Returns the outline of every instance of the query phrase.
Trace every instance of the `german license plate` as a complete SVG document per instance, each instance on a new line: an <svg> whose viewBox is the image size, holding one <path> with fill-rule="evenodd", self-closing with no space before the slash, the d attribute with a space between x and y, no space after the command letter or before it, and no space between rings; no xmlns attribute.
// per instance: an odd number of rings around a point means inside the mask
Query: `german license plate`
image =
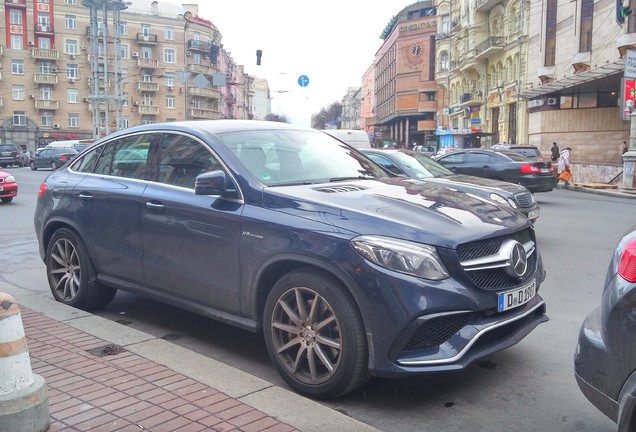
<svg viewBox="0 0 636 432"><path fill-rule="evenodd" d="M549 171L549 169L547 168L541 168L541 173L548 173Z"/></svg>
<svg viewBox="0 0 636 432"><path fill-rule="evenodd" d="M503 312L520 306L530 301L536 294L536 280L533 281L519 288L498 293L498 312Z"/></svg>

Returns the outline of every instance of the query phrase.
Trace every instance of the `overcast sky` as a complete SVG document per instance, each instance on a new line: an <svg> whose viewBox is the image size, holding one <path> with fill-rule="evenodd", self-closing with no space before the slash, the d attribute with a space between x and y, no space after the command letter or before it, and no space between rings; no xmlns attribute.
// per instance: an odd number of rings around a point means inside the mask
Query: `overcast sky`
<svg viewBox="0 0 636 432"><path fill-rule="evenodd" d="M283 0L266 1L258 0L236 0L224 2L199 0L199 16L212 21L221 32L224 49L230 52L236 62L245 66L245 71L250 75L268 80L272 94L272 111L277 114L284 114L294 123L309 126L311 115L334 102L340 102L348 87L360 87L362 75L372 63L376 52L382 44L380 35L390 19L416 0L402 1L325 0L318 2ZM307 75L310 84L303 88L297 83L300 75ZM263 50L261 66L256 65L256 49ZM189 3L176 0L163 0L170 3L180 4Z"/></svg>

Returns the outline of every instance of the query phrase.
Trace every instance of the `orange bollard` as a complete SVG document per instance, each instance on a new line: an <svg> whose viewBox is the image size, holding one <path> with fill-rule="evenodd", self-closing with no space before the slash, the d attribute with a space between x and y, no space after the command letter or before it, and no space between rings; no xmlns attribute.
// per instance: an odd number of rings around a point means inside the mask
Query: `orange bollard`
<svg viewBox="0 0 636 432"><path fill-rule="evenodd" d="M49 426L49 413L48 398L44 379L38 375L32 373L31 365L27 347L26 339L19 308L12 296L0 292L0 432L42 432L47 430Z"/></svg>

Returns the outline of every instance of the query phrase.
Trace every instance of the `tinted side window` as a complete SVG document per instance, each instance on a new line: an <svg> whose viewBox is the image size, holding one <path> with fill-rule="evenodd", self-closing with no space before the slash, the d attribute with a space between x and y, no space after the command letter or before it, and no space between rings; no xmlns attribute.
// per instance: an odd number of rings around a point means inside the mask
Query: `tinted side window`
<svg viewBox="0 0 636 432"><path fill-rule="evenodd" d="M158 181L168 184L194 189L195 179L201 173L222 168L215 156L204 146L199 142L187 136L174 134L164 134L160 152L159 175Z"/></svg>
<svg viewBox="0 0 636 432"><path fill-rule="evenodd" d="M440 159L439 161L443 163L461 163L464 161L465 153L461 152L463 153L458 153L450 154L447 156Z"/></svg>
<svg viewBox="0 0 636 432"><path fill-rule="evenodd" d="M148 156L152 140L159 135L149 134L141 134L126 137L116 140L113 161L112 175L129 178L142 179L146 178Z"/></svg>
<svg viewBox="0 0 636 432"><path fill-rule="evenodd" d="M479 164L484 164L491 163L492 159L490 155L482 153L469 153L467 161L468 163Z"/></svg>
<svg viewBox="0 0 636 432"><path fill-rule="evenodd" d="M102 147L98 147L100 148L94 149L83 156L79 162L73 165L71 168L79 172L90 173L94 170L95 164L99 157Z"/></svg>

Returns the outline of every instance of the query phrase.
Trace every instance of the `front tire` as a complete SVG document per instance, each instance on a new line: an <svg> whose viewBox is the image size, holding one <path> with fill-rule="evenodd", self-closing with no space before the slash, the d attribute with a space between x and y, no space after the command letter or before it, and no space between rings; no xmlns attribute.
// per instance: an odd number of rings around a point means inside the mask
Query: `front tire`
<svg viewBox="0 0 636 432"><path fill-rule="evenodd" d="M54 162L51 162L51 168L52 170L56 170L57 169L57 165L56 162L52 161Z"/></svg>
<svg viewBox="0 0 636 432"><path fill-rule="evenodd" d="M30 169L33 171L37 170L37 166L36 166L35 162L31 161L30 164Z"/></svg>
<svg viewBox="0 0 636 432"><path fill-rule="evenodd" d="M100 285L97 279L95 269L91 261L84 243L76 233L66 228L60 228L53 235L47 247L45 258L48 282L52 293L56 300L67 305L87 311L105 306L113 300L117 290L113 288Z"/></svg>
<svg viewBox="0 0 636 432"><path fill-rule="evenodd" d="M338 281L313 269L300 269L283 276L275 285L269 295L264 309L264 336L270 358L285 381L298 392L317 399L331 399L349 392L362 385L368 378L368 349L363 322L354 299Z"/></svg>
<svg viewBox="0 0 636 432"><path fill-rule="evenodd" d="M13 198L14 197L4 197L6 198L1 198L1 201L4 203L8 203L12 202Z"/></svg>

